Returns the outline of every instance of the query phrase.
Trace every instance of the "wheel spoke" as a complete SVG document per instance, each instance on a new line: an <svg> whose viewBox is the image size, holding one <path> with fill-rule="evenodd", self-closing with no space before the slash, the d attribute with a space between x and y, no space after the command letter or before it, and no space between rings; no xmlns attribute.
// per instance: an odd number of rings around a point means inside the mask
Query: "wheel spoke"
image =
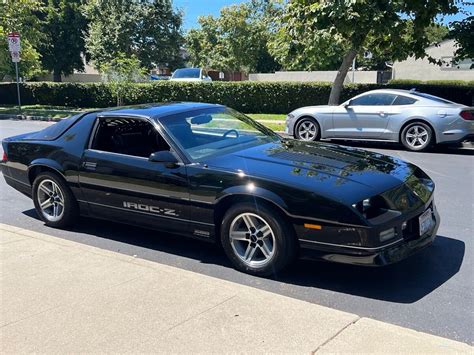
<svg viewBox="0 0 474 355"><path fill-rule="evenodd" d="M54 192L49 189L43 184L41 185L40 186L40 190L44 192L45 194L49 195Z"/></svg>
<svg viewBox="0 0 474 355"><path fill-rule="evenodd" d="M269 258L271 254L271 250L268 245L264 241L262 245L261 247L260 245L260 249L265 257L265 258Z"/></svg>
<svg viewBox="0 0 474 355"><path fill-rule="evenodd" d="M43 210L51 206L52 204L50 200L49 199L45 199L47 200L43 201L40 205Z"/></svg>
<svg viewBox="0 0 474 355"><path fill-rule="evenodd" d="M244 215L242 218L248 229L251 230L251 228L254 228L256 231L256 227L252 219L249 215Z"/></svg>
<svg viewBox="0 0 474 355"><path fill-rule="evenodd" d="M59 215L59 211L58 206L59 205L55 204L53 206L53 215L54 217L58 217Z"/></svg>
<svg viewBox="0 0 474 355"><path fill-rule="evenodd" d="M260 231L262 234L261 238L265 238L269 236L270 234L271 236L271 231L270 227L266 224L264 226L259 229L259 233Z"/></svg>
<svg viewBox="0 0 474 355"><path fill-rule="evenodd" d="M248 241L247 237L248 233L249 232L243 231L232 231L230 234L230 238L234 240L237 240Z"/></svg>
<svg viewBox="0 0 474 355"><path fill-rule="evenodd" d="M251 246L253 245L249 243L249 244L244 255L244 260L247 260L245 261L250 262L252 259L254 255L256 250L256 246Z"/></svg>

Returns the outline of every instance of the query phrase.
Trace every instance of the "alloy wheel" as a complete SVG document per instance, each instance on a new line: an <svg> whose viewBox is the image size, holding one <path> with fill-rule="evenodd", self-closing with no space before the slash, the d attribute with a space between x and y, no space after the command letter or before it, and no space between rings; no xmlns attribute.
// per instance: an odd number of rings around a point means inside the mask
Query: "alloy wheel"
<svg viewBox="0 0 474 355"><path fill-rule="evenodd" d="M261 217L256 214L250 213L242 213L234 218L230 227L229 237L233 251L247 266L256 267L262 267L271 261L275 253L276 246L274 233L269 224Z"/></svg>
<svg viewBox="0 0 474 355"><path fill-rule="evenodd" d="M55 222L61 219L64 213L64 195L61 189L57 183L49 179L45 179L39 184L38 189L37 197L41 212L46 219L51 222Z"/></svg>
<svg viewBox="0 0 474 355"><path fill-rule="evenodd" d="M303 140L307 141L311 141L315 140L318 133L318 129L315 123L309 120L304 120L298 127L298 137L299 137Z"/></svg>
<svg viewBox="0 0 474 355"><path fill-rule="evenodd" d="M425 127L424 127L420 125L412 125L406 132L405 136L407 144L411 147L415 149L419 149L427 145L429 141L429 134Z"/></svg>

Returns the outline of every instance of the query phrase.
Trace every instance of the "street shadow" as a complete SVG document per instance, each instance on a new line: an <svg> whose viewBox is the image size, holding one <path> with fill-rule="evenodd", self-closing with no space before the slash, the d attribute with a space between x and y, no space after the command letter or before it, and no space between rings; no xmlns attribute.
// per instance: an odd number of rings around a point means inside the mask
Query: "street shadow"
<svg viewBox="0 0 474 355"><path fill-rule="evenodd" d="M340 264L314 260L300 259L283 272L266 281L284 283L310 288L323 289L373 299L398 303L413 303L428 295L458 273L462 264L465 252L465 243L459 240L438 235L433 244L411 257L396 264L377 268ZM102 248L110 248L114 244L100 242L97 238L118 242L147 249L150 253L140 253L144 259L156 262L156 255L152 251L193 259L203 264L219 265L236 274L221 248L214 244L179 236L112 222L85 218L81 218L80 222L68 231L81 234L80 241L74 237L74 241ZM244 283L258 287L262 282L258 278L242 274L237 278ZM35 209L22 212L27 216L38 219ZM206 270L194 270L205 274ZM122 252L114 247L114 251Z"/></svg>
<svg viewBox="0 0 474 355"><path fill-rule="evenodd" d="M411 152L407 150L401 145L397 143L387 142L358 141L354 141L332 140L331 143L358 148L365 149L380 149L397 150L404 151L408 153L415 153L422 154L426 152ZM462 148L461 144L454 144L450 145L437 145L427 150L426 153L437 154L462 155L460 156L474 156L474 149L470 149Z"/></svg>

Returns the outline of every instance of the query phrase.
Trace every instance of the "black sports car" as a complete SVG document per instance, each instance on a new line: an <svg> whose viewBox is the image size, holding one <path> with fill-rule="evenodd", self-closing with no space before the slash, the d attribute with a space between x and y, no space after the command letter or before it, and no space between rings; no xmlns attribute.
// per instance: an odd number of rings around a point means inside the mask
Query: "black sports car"
<svg viewBox="0 0 474 355"><path fill-rule="evenodd" d="M383 265L398 261L431 243L436 235L440 219L433 201L434 183L421 169L398 159L357 149L331 144L284 139L246 116L221 105L194 103L170 103L129 107L78 114L40 131L8 138L2 142L5 154L1 165L6 183L33 199L36 210L45 223L53 227L66 227L81 215L133 224L220 243L231 261L239 270L258 275L268 275L279 271L302 252L331 261L365 265Z"/></svg>

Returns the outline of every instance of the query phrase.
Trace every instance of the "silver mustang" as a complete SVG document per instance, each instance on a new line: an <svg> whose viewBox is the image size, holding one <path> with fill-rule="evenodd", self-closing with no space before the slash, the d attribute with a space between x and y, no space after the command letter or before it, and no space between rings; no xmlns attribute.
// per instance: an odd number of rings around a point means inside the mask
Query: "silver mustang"
<svg viewBox="0 0 474 355"><path fill-rule="evenodd" d="M415 151L422 151L435 144L460 142L474 137L474 108L455 103L438 97L412 90L381 89L366 92L351 99L338 106L310 106L297 109L288 114L286 121L286 133L298 139L310 141L321 139L370 140L401 142L407 149Z"/></svg>

